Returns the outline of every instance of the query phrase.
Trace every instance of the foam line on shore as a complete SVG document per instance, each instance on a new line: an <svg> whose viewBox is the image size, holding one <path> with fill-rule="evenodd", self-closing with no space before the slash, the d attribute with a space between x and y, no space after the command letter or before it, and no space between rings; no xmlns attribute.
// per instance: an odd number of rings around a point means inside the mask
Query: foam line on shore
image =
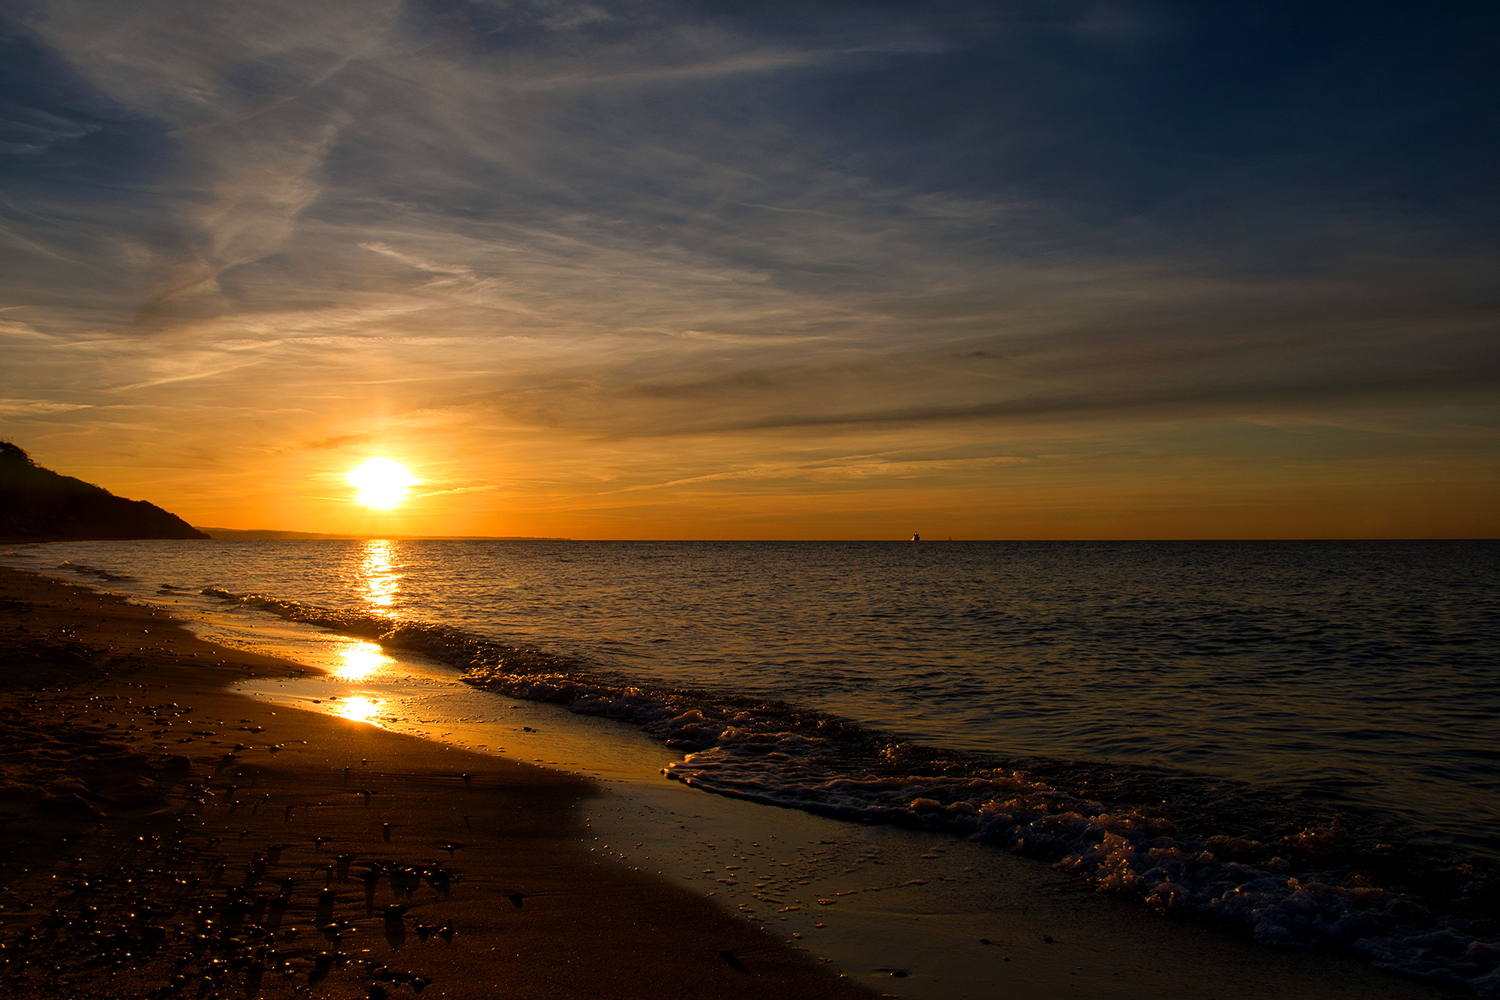
<svg viewBox="0 0 1500 1000"><path fill-rule="evenodd" d="M1446 983L1482 996L1500 996L1500 948L1485 935L1485 907L1494 879L1431 859L1419 868L1410 850L1397 851L1377 838L1384 830L1355 830L1337 819L1305 817L1267 805L1261 815L1216 827L1209 821L1185 825L1181 818L1223 791L1224 783L1150 770L1031 760L1021 769L904 742L831 715L740 696L648 686L543 649L508 646L441 626L212 589L204 593L286 618L370 639L389 649L416 652L462 669L468 682L509 696L562 704L573 711L631 723L688 756L666 768L667 775L702 790L852 821L880 823L962 836L1053 862L1101 891L1134 895L1158 912L1242 930L1265 944L1291 948L1339 947L1364 955L1378 966L1421 980ZM1178 799L1173 805L1153 793L1166 789ZM1141 806L1143 789L1161 806ZM1232 793L1244 798L1254 791L1238 785Z"/></svg>
<svg viewBox="0 0 1500 1000"><path fill-rule="evenodd" d="M0 978L10 996L156 996L205 994L365 996L420 984L448 997L517 998L597 993L601 983L630 983L633 994L857 999L871 995L695 895L590 855L581 841L580 806L594 793L588 781L559 772L477 755L365 725L257 702L229 692L232 681L296 671L297 664L199 641L161 611L8 569L0 569L0 693L5 709L3 810L10 850L3 871L5 959Z"/></svg>

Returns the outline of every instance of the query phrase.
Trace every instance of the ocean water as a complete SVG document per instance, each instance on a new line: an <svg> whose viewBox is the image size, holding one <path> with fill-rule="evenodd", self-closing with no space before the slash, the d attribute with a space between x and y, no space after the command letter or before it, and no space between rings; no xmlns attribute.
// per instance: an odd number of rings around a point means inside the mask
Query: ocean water
<svg viewBox="0 0 1500 1000"><path fill-rule="evenodd" d="M667 774L695 788L856 822L897 825L1045 860L1096 888L1278 946L1348 948L1391 970L1500 997L1500 833L1500 542L995 543L654 543L430 541L65 542L17 549L15 561L127 594L326 628L448 663L480 690L552 702L642 728L675 752Z"/></svg>

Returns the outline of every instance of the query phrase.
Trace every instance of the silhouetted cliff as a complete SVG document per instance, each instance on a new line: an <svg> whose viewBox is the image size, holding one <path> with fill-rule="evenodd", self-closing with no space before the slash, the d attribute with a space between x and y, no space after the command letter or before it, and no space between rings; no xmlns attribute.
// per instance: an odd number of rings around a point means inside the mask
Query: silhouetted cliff
<svg viewBox="0 0 1500 1000"><path fill-rule="evenodd" d="M182 539L209 538L178 517L146 501L131 501L72 477L64 476L36 465L22 448L7 442L0 442L0 541L27 541L81 539Z"/></svg>

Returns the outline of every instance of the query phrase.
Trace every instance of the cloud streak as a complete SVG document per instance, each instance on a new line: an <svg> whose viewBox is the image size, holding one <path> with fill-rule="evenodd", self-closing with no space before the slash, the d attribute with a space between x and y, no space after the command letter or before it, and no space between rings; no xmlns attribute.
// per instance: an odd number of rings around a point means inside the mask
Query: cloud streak
<svg viewBox="0 0 1500 1000"><path fill-rule="evenodd" d="M425 497L433 533L586 534L587 528L523 514L638 500L656 513L614 512L644 533L672 534L674 497L710 488L724 504L772 489L914 489L929 497L1043 475L1052 455L1074 454L1058 491L1085 465L1112 482L1126 453L1143 482L1177 474L1173 454L1280 477L1277 447L1339 467L1353 427L1379 427L1392 478L1424 442L1444 441L1445 476L1480 480L1492 466L1496 400L1494 138L1465 124L1488 119L1500 82L1474 46L1497 18L1465 7L1396 23L1270 6L1259 17L1174 3L959 3L917 10L863 3L764 4L743 11L640 0L584 4L474 0L251 0L232 9L162 0L122 7L97 0L37 0L8 23L0 82L0 237L15 262L5 270L0 430L62 466L118 453L175 490L196 474L203 522L339 531L345 514L287 500L308 490L257 483L331 476L332 464L397 451L441 488ZM962 516L980 522L993 497Z"/></svg>

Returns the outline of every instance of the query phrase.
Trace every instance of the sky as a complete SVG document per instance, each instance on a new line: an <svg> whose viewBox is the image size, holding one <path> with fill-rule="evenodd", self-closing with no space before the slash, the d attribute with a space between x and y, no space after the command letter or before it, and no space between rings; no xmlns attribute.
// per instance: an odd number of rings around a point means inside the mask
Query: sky
<svg viewBox="0 0 1500 1000"><path fill-rule="evenodd" d="M0 433L47 467L168 508L195 525L321 532L610 538L1210 538L1497 537L1500 533L1500 59L1500 5L1485 3L936 2L560 0L14 0L0 29ZM411 500L386 512L361 506L345 474L372 456L403 462L417 480Z"/></svg>

